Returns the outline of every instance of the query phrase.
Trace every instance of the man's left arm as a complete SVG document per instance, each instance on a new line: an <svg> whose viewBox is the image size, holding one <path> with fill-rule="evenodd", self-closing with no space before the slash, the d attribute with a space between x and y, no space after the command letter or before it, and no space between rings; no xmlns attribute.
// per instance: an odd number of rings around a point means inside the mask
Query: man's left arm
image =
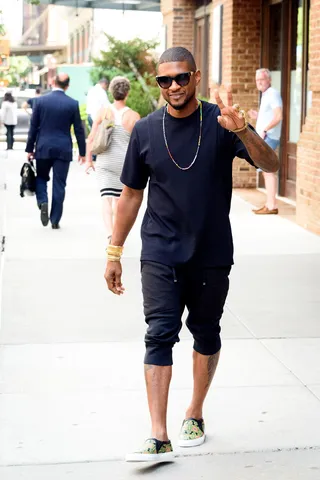
<svg viewBox="0 0 320 480"><path fill-rule="evenodd" d="M85 157L86 153L86 148L85 135L83 125L81 120L79 106L78 101L77 103L74 118L73 124L74 126L74 130L77 141L79 152L79 156L81 157Z"/></svg>
<svg viewBox="0 0 320 480"><path fill-rule="evenodd" d="M279 161L278 157L275 152L254 130L249 127L236 134L241 141L244 145L250 156L255 165L265 172L277 172L279 168Z"/></svg>
<svg viewBox="0 0 320 480"><path fill-rule="evenodd" d="M221 99L218 91L215 91L215 99L220 109L221 115L217 117L218 123L225 129L235 133L242 142L255 166L259 167L265 172L277 172L279 168L279 161L277 156L273 149L257 134L253 128L246 126L245 114L237 104L233 105L233 99L231 87L227 87L228 106L225 106Z"/></svg>

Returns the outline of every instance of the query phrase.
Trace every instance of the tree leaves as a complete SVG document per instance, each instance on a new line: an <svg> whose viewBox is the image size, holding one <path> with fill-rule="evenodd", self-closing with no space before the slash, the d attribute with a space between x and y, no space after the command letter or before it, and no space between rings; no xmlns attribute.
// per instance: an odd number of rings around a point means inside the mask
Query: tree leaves
<svg viewBox="0 0 320 480"><path fill-rule="evenodd" d="M144 90L141 84L132 70L129 64L132 62L147 86L152 97L158 101L160 93L155 80L156 70L156 61L153 52L158 43L156 40L146 41L138 38L125 42L118 40L110 35L106 34L108 41L109 51L101 51L101 57L93 59L95 67L91 73L91 78L95 84L102 77L107 77L110 82L116 76L125 76L131 81L131 88L127 103L128 106L134 110L138 111L141 116L145 116L154 110L150 96Z"/></svg>
<svg viewBox="0 0 320 480"><path fill-rule="evenodd" d="M136 38L125 42L118 40L114 37L106 34L108 41L109 51L101 51L101 58L94 60L95 65L107 69L116 68L124 72L130 73L131 69L128 63L131 59L142 76L146 73L153 74L155 75L156 69L156 62L151 53L156 47L158 44L158 40L145 41L139 38Z"/></svg>

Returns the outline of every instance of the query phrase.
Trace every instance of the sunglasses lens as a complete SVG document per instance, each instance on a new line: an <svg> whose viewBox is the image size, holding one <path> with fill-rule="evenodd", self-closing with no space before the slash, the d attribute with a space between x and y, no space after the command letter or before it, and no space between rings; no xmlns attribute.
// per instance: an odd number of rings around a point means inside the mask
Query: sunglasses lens
<svg viewBox="0 0 320 480"><path fill-rule="evenodd" d="M159 86L164 89L168 89L171 85L172 83L172 79L170 77L166 76L160 76L156 78Z"/></svg>
<svg viewBox="0 0 320 480"><path fill-rule="evenodd" d="M177 75L175 79L176 82L179 86L184 87L188 85L190 81L190 74L188 73L184 73Z"/></svg>

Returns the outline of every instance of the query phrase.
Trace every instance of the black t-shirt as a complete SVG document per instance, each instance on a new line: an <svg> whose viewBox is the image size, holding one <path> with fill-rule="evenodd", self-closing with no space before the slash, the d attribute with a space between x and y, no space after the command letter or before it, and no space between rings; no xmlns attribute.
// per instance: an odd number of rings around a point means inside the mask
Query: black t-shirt
<svg viewBox="0 0 320 480"><path fill-rule="evenodd" d="M27 101L27 103L31 109L33 108L34 98L29 98Z"/></svg>
<svg viewBox="0 0 320 480"><path fill-rule="evenodd" d="M174 267L194 260L205 267L226 266L233 264L233 243L229 218L232 190L232 161L235 156L245 159L253 164L246 149L237 136L221 127L216 120L221 110L215 105L203 101L203 123L202 136L198 158L189 170L180 170L173 162L169 155L165 144L163 130L163 117L164 107L151 114L137 123L132 133L121 177L122 183L132 189L144 189L149 181L148 205L141 228L142 244L141 261L154 261ZM178 119L166 113L165 122L165 130L169 149L175 161L182 167L190 165L196 153L200 127L200 113L198 108L194 113L185 118Z"/></svg>
<svg viewBox="0 0 320 480"><path fill-rule="evenodd" d="M29 98L27 101L27 103L31 109L34 109L35 107L35 102L36 102L38 97L31 97L33 98Z"/></svg>

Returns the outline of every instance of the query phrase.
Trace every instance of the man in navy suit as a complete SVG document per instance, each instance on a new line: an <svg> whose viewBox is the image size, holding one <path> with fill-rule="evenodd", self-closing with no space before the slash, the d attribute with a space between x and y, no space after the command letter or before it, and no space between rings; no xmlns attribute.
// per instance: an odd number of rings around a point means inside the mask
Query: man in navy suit
<svg viewBox="0 0 320 480"><path fill-rule="evenodd" d="M37 174L36 181L36 194L38 206L41 211L41 221L44 226L49 224L48 204L47 183L50 179L49 175L51 168L53 172L53 186L50 219L53 229L60 228L59 223L62 216L65 193L66 181L72 156L72 149L71 126L73 125L79 149L79 162L84 162L86 152L85 135L81 120L78 102L64 94L69 87L70 79L67 74L61 73L55 78L54 87L51 93L37 99L34 106L26 149L29 161L34 158L36 159Z"/></svg>

